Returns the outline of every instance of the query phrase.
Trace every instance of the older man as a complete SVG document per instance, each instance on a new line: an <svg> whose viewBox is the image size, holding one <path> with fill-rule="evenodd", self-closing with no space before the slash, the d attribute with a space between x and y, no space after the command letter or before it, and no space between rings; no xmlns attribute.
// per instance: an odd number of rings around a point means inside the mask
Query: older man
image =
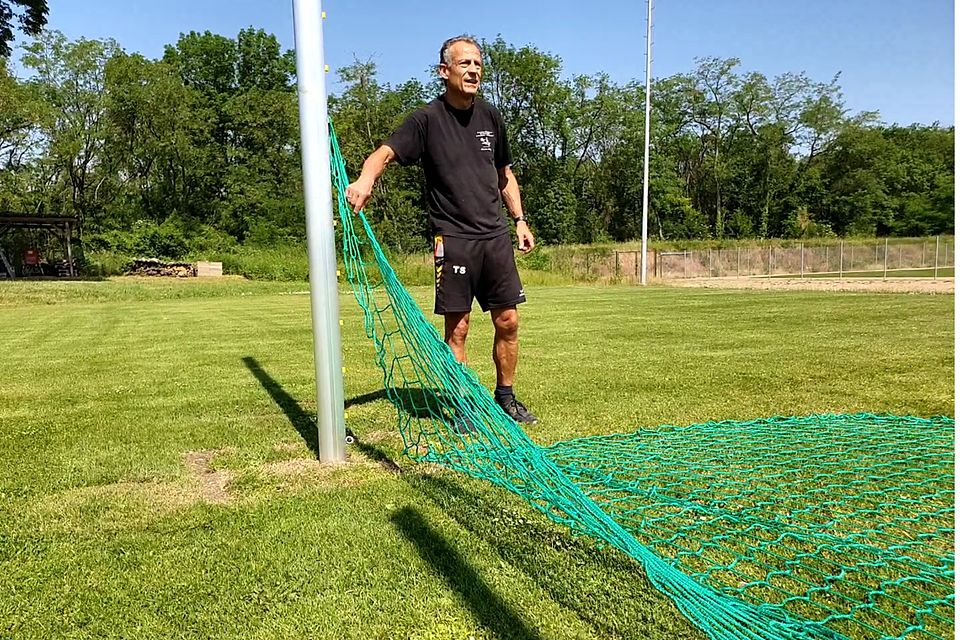
<svg viewBox="0 0 960 640"><path fill-rule="evenodd" d="M445 317L445 339L458 361L466 363L466 346L472 303L475 298L484 312L489 312L495 328L493 355L497 373L496 400L503 410L518 423L535 424L538 420L516 397L513 386L519 351L517 305L526 301L515 262L509 228L501 211L504 203L515 223L519 249L526 253L534 248L534 238L523 215L518 183L510 167L512 161L503 117L492 105L476 96L484 70L480 45L471 37L460 36L446 40L441 47L438 72L445 84L445 93L409 116L390 138L365 160L360 177L346 189L347 199L358 212L370 198L375 182L393 160L405 166L421 161L426 180L426 201L433 234L436 271L435 313Z"/></svg>

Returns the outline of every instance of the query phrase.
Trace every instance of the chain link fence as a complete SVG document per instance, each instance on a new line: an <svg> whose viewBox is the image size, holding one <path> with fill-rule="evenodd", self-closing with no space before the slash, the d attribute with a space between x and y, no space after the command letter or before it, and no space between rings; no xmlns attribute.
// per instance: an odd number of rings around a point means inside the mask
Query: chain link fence
<svg viewBox="0 0 960 640"><path fill-rule="evenodd" d="M896 238L869 240L772 241L768 243L724 248L697 248L682 250L647 250L647 278L665 279L777 277L807 278L910 277L936 278L953 277L955 262L955 236L940 236L925 238ZM609 282L640 283L642 264L640 250L615 249L598 246L549 246L517 259L519 266L528 271L547 273L578 282ZM433 254L423 254L414 259L415 265L432 283L433 273Z"/></svg>
<svg viewBox="0 0 960 640"><path fill-rule="evenodd" d="M761 246L680 250L676 251L648 250L648 276L664 279L726 277L872 277L914 276L919 277L952 277L955 260L955 238L950 235L930 238L908 239L878 239L874 242L812 242L780 243ZM629 281L640 281L640 251L617 251L604 261L593 255L590 261L574 261L573 272L588 279L607 278Z"/></svg>

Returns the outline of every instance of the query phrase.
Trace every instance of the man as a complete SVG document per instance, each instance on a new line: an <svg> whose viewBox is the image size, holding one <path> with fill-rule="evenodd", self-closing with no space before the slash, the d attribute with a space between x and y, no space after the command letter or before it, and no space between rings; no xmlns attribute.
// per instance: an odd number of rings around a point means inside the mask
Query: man
<svg viewBox="0 0 960 640"><path fill-rule="evenodd" d="M513 385L518 356L518 304L526 302L514 258L509 229L502 214L503 202L515 222L519 249L525 253L533 249L535 240L524 218L518 184L510 166L512 162L502 115L491 105L477 96L483 69L481 49L475 39L462 35L442 43L438 72L446 87L443 95L410 115L391 137L365 160L360 177L346 189L347 199L358 212L369 199L376 181L393 160L404 166L421 161L426 180L426 200L433 234L436 269L435 313L445 317L445 339L458 361L466 363L466 344L472 304L475 297L484 312L489 311L495 328L493 355L497 373L495 398L503 410L518 423L535 424L538 419L514 396Z"/></svg>

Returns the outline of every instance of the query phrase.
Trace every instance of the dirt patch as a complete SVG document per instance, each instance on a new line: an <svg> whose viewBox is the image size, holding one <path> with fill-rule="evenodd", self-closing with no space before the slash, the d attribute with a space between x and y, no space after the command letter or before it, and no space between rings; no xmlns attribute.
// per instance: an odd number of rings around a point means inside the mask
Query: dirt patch
<svg viewBox="0 0 960 640"><path fill-rule="evenodd" d="M187 468L200 484L201 499L208 502L221 504L229 501L228 485L232 479L232 474L225 470L214 470L211 465L212 458L217 454L217 450L203 450L184 453L184 461Z"/></svg>
<svg viewBox="0 0 960 640"><path fill-rule="evenodd" d="M889 278L885 280L878 278L842 279L826 278L714 278L695 278L671 280L659 280L662 284L673 287L688 287L722 289L752 289L785 291L792 290L870 292L887 293L909 293L954 294L954 278Z"/></svg>
<svg viewBox="0 0 960 640"><path fill-rule="evenodd" d="M373 431L365 434L361 437L363 438L357 437L365 444L398 443L402 442L402 439L399 433L395 430L381 430L379 431Z"/></svg>
<svg viewBox="0 0 960 640"><path fill-rule="evenodd" d="M324 463L312 458L294 458L263 464L256 469L258 474L270 478L277 491L288 491L320 486L337 488L357 486L370 479L369 470L380 468L377 463L364 456L348 453L345 462Z"/></svg>
<svg viewBox="0 0 960 640"><path fill-rule="evenodd" d="M344 464L336 463L323 463L311 458L294 458L265 464L260 467L261 472L274 476L322 479L328 477L337 470L344 468ZM348 459L348 463L364 465L368 461L364 460Z"/></svg>

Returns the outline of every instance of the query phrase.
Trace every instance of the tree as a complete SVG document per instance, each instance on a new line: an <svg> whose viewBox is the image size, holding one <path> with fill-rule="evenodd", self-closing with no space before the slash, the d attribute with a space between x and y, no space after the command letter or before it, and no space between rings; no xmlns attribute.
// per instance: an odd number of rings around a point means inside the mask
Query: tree
<svg viewBox="0 0 960 640"><path fill-rule="evenodd" d="M340 80L345 86L341 94L330 98L330 114L336 126L348 172L357 175L366 156L383 143L411 112L425 103L428 97L428 89L418 81L411 80L394 89L387 85L381 85L376 78L376 66L372 61L357 61L337 71ZM426 248L428 228L423 191L423 174L418 166L408 167L393 167L378 181L366 212L384 245L403 251Z"/></svg>
<svg viewBox="0 0 960 640"><path fill-rule="evenodd" d="M45 152L49 173L45 184L46 200L52 210L67 210L78 218L80 234L92 217L103 212L99 189L103 176L97 176L104 140L105 112L104 86L106 61L120 49L115 42L82 39L71 43L58 31L45 32L34 42L25 47L24 64L35 72L35 84L47 107L41 130L46 143Z"/></svg>
<svg viewBox="0 0 960 640"><path fill-rule="evenodd" d="M48 11L47 0L0 0L0 58L7 58L11 53L10 43L14 38L12 21L15 15L23 33L30 36L38 36L46 24Z"/></svg>
<svg viewBox="0 0 960 640"><path fill-rule="evenodd" d="M733 71L740 63L739 59L706 58L698 60L697 70L684 81L689 116L701 145L699 159L701 166L712 178L709 188L705 180L700 183L701 190L695 202L705 211L708 198L712 199L711 207L714 214L713 230L716 237L722 238L724 234L723 186L727 178L730 165L726 157L726 148L743 122L733 100L741 82Z"/></svg>

